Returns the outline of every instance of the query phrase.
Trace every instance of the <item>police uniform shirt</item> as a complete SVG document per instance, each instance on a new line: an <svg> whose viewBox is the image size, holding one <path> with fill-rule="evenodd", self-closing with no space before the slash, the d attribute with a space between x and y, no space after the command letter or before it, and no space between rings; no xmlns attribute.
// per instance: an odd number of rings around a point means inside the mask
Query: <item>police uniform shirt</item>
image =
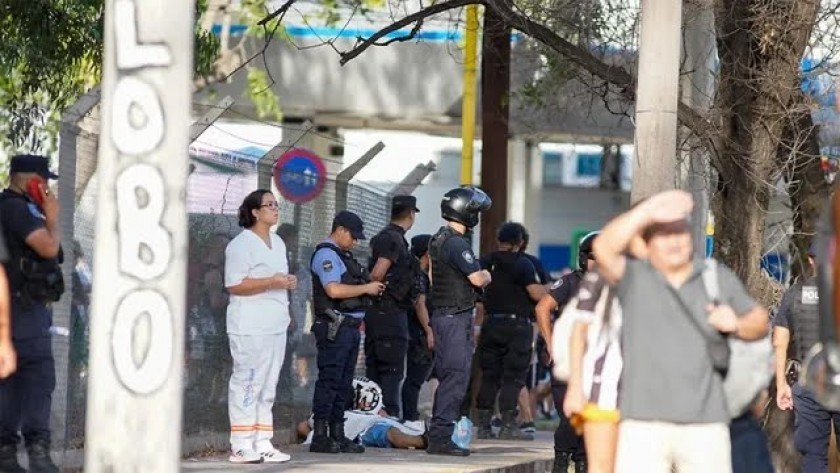
<svg viewBox="0 0 840 473"><path fill-rule="evenodd" d="M311 270L318 277L320 284L324 287L331 283L341 283L341 277L347 270L340 256L331 248L321 248L315 252L312 259ZM364 312L354 312L343 314L356 318L364 318ZM334 245L338 248L338 244L328 237L324 242ZM316 280L312 284L319 284Z"/></svg>
<svg viewBox="0 0 840 473"><path fill-rule="evenodd" d="M482 269L478 260L475 256L469 243L465 237L457 235L447 239L441 249L441 254L442 260L458 269L463 275L468 276Z"/></svg>
<svg viewBox="0 0 840 473"><path fill-rule="evenodd" d="M271 243L270 248L262 238L247 228L230 241L225 250L225 287L239 286L245 278L269 278L278 273L289 274L286 245L274 232L269 235ZM241 296L231 294L227 310L227 333L235 335L268 335L286 332L290 321L288 290L274 289L257 294Z"/></svg>
<svg viewBox="0 0 840 473"><path fill-rule="evenodd" d="M521 255L514 264L513 273L513 283L524 289L533 284L541 284L541 278L537 270L530 259L525 255ZM494 269L492 266L492 260L491 255L486 255L480 259L481 268L490 271L492 276ZM486 310L497 310L499 309L490 307Z"/></svg>
<svg viewBox="0 0 840 473"><path fill-rule="evenodd" d="M536 270L539 280L539 284L545 284L549 283L552 279L550 274L545 268L540 259L533 255L528 253L522 253L533 265Z"/></svg>
<svg viewBox="0 0 840 473"><path fill-rule="evenodd" d="M559 308L561 309L568 303L571 298L575 296L582 280L582 274L578 270L562 277L553 284L549 292L550 296L555 300Z"/></svg>
<svg viewBox="0 0 840 473"><path fill-rule="evenodd" d="M792 338L788 351L789 355L794 358L801 358L811 348L812 344L817 342L814 329L809 333L808 328L816 329L818 322L814 320L811 326L801 319L795 319L798 314L794 313L794 306L796 302L796 298L800 298L799 303L800 308L809 306L816 307L819 301L816 285L795 284L784 292L779 308L772 321L772 326L785 328L791 331ZM797 323L799 323L803 333L795 333ZM797 347L796 343L804 343L806 347ZM799 314L800 318L806 314Z"/></svg>
<svg viewBox="0 0 840 473"><path fill-rule="evenodd" d="M389 224L386 228L371 239L370 244L372 257L371 261L375 264L379 258L387 259L391 264L390 272L401 258L407 258L412 257L409 252L408 243L404 240L405 230L401 227L394 224Z"/></svg>
<svg viewBox="0 0 840 473"><path fill-rule="evenodd" d="M3 263L7 263L12 255L21 255L31 250L25 241L33 232L46 227L44 215L40 209L31 199L13 191L7 189L3 191L2 216L1 220L3 240L0 244L0 257ZM52 323L51 316L43 317L35 317L20 307L20 299L16 299L14 294L20 290L23 283L22 275L13 268L6 265L10 293L12 294L12 334L15 339L21 339L48 336L48 330Z"/></svg>

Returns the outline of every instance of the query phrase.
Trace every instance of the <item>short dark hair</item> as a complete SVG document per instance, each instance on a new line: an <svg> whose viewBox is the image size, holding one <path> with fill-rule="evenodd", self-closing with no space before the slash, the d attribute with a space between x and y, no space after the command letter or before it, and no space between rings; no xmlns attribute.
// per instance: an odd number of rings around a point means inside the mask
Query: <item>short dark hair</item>
<svg viewBox="0 0 840 473"><path fill-rule="evenodd" d="M244 199L238 210L238 223L240 227L246 228L250 228L256 224L256 218L251 211L259 209L262 207L262 199L265 194L271 194L271 191L264 189L258 189L247 195Z"/></svg>

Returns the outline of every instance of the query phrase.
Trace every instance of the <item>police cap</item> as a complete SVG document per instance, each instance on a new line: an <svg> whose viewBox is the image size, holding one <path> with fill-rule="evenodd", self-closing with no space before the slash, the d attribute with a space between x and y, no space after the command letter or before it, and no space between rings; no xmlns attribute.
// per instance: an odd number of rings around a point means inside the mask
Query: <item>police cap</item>
<svg viewBox="0 0 840 473"><path fill-rule="evenodd" d="M28 154L15 155L11 158L9 170L10 174L23 173L34 173L46 179L58 179L58 175L50 171L49 166L49 159L43 156Z"/></svg>
<svg viewBox="0 0 840 473"><path fill-rule="evenodd" d="M342 227L349 231L353 237L358 240L365 240L364 227L362 219L356 214L350 211L342 210L335 217L332 225L333 229L340 227Z"/></svg>
<svg viewBox="0 0 840 473"><path fill-rule="evenodd" d="M408 209L412 209L416 212L420 212L417 206L417 200L415 196L409 195L395 195L392 199L392 208L391 213L393 217L404 211Z"/></svg>

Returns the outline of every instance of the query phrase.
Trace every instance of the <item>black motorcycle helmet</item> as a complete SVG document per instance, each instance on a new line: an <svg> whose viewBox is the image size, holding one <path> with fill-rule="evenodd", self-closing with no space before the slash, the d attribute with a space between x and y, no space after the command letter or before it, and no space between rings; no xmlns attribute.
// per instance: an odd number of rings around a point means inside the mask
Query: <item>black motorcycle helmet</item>
<svg viewBox="0 0 840 473"><path fill-rule="evenodd" d="M578 268L582 271L588 271L588 261L590 256L593 252L593 242L600 232L595 231L587 234L579 240L578 251Z"/></svg>
<svg viewBox="0 0 840 473"><path fill-rule="evenodd" d="M444 220L460 223L469 228L475 227L479 221L479 213L488 210L491 206L492 202L489 196L480 189L473 186L462 186L451 190L446 193L441 202L441 215Z"/></svg>

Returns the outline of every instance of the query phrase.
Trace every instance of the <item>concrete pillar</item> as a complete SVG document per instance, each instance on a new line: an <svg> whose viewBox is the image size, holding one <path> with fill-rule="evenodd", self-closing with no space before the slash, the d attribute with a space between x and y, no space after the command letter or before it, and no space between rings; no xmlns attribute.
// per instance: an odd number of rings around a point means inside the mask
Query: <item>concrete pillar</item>
<svg viewBox="0 0 840 473"><path fill-rule="evenodd" d="M636 110L635 154L631 197L634 202L659 192L676 188L676 159L677 115L680 48L680 37L682 1L641 0L641 25Z"/></svg>
<svg viewBox="0 0 840 473"><path fill-rule="evenodd" d="M529 252L534 254L538 253L539 237L539 229L542 177L542 160L538 148L530 142L515 138L510 140L508 148L508 160L509 164L508 181L509 196L508 203L508 219L522 223L528 230L530 234Z"/></svg>

